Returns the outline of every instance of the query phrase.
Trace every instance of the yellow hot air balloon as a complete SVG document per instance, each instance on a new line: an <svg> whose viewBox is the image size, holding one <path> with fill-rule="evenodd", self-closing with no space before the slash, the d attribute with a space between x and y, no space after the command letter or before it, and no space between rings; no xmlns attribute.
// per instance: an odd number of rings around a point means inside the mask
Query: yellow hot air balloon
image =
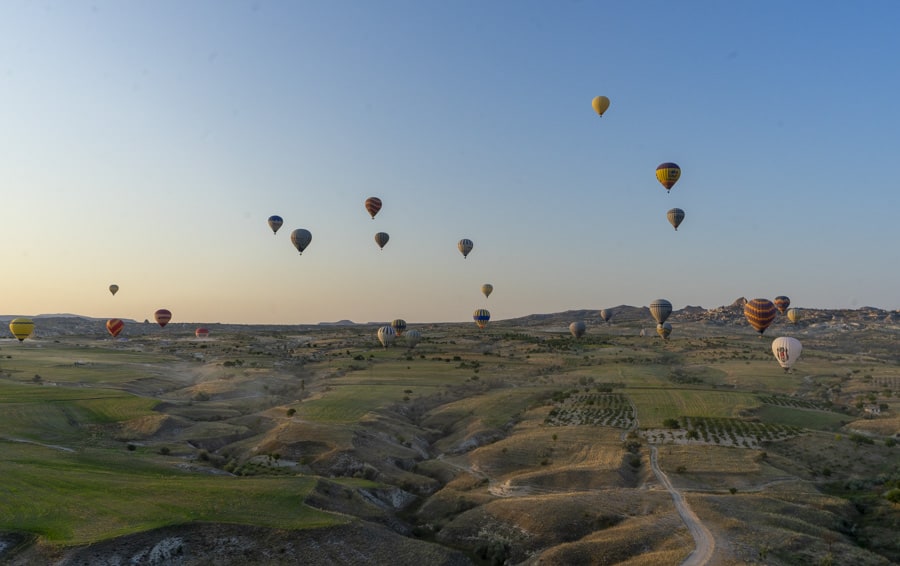
<svg viewBox="0 0 900 566"><path fill-rule="evenodd" d="M488 298L492 292L493 290L493 285L488 283L482 285L481 290L485 297Z"/></svg>
<svg viewBox="0 0 900 566"><path fill-rule="evenodd" d="M609 97L604 96L596 96L592 101L592 106L595 112L601 117L609 107L610 103Z"/></svg>
<svg viewBox="0 0 900 566"><path fill-rule="evenodd" d="M800 309L796 308L788 308L786 315L790 322L796 324L802 317Z"/></svg>
<svg viewBox="0 0 900 566"><path fill-rule="evenodd" d="M23 341L30 336L33 332L35 324L30 318L24 317L19 317L12 320L9 324L9 328L11 332L20 342Z"/></svg>
<svg viewBox="0 0 900 566"><path fill-rule="evenodd" d="M666 188L667 192L673 187L680 177L681 171L680 167L676 164L671 162L666 162L659 165L656 170L656 176L659 182Z"/></svg>

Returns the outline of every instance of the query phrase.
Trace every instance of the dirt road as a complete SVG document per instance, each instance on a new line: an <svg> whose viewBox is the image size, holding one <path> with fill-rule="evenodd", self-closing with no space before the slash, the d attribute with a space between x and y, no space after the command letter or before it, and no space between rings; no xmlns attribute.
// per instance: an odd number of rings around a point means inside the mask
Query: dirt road
<svg viewBox="0 0 900 566"><path fill-rule="evenodd" d="M711 533L702 523L684 499L681 493L674 488L665 473L659 468L657 458L657 446L651 446L651 455L650 460L652 469L658 480L670 493L681 517L695 541L695 548L682 564L682 566L699 566L708 564L712 559L715 548L715 540Z"/></svg>

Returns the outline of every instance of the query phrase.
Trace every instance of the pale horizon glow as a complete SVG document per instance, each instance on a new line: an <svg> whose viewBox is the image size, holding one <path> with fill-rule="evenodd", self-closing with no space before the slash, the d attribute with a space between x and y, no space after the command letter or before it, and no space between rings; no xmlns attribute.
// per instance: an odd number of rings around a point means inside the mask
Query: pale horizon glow
<svg viewBox="0 0 900 566"><path fill-rule="evenodd" d="M896 61L900 4L883 0L858 4L824 1L731 3L710 1L626 3L363 1L334 2L232 1L90 2L51 1L0 4L7 31L1 34L0 179L5 237L0 315L70 313L100 318L151 319L159 307L173 311L172 322L278 324L405 319L410 322L471 322L474 309L487 308L495 319L670 300L675 308L728 306L737 298L789 296L796 307L899 309L898 198L890 177L900 145ZM668 195L654 177L655 167L666 160L680 164L683 176ZM290 231L301 227L312 231L312 243L301 257L290 244ZM590 107L593 96L608 95L612 105L601 119ZM666 221L666 210L683 208L687 215L677 233ZM363 206L367 196L379 196L385 205L373 221ZM474 250L465 260L455 247L461 237L474 240ZM285 219L274 237L265 222L274 213ZM391 234L383 251L372 239L379 230ZM483 282L495 285L489 299L480 294Z"/></svg>

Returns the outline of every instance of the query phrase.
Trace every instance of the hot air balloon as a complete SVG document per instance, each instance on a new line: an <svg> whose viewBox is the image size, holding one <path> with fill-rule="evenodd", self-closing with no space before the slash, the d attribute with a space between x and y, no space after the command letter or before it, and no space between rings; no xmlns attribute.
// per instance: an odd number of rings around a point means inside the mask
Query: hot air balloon
<svg viewBox="0 0 900 566"><path fill-rule="evenodd" d="M117 292L118 292L119 288L120 287L116 284L112 284L109 286L109 290L114 297Z"/></svg>
<svg viewBox="0 0 900 566"><path fill-rule="evenodd" d="M481 290L485 297L488 298L492 292L493 290L493 285L488 283L482 285Z"/></svg>
<svg viewBox="0 0 900 566"><path fill-rule="evenodd" d="M785 314L790 304L790 299L785 296L777 296L773 302L776 308L781 314Z"/></svg>
<svg viewBox="0 0 900 566"><path fill-rule="evenodd" d="M422 337L421 333L417 329L412 329L405 333L405 337L409 348L414 348L418 344Z"/></svg>
<svg viewBox="0 0 900 566"><path fill-rule="evenodd" d="M484 309L476 309L473 314L473 318L480 329L484 329L489 321L490 319L490 314L488 310Z"/></svg>
<svg viewBox="0 0 900 566"><path fill-rule="evenodd" d="M368 197L365 202L365 207L371 216L373 220L382 207L382 202L380 198L376 197Z"/></svg>
<svg viewBox="0 0 900 566"><path fill-rule="evenodd" d="M270 228L273 232L273 235L277 233L278 229L282 226L283 222L283 218L277 215L273 215L268 218L267 222Z"/></svg>
<svg viewBox="0 0 900 566"><path fill-rule="evenodd" d="M799 340L792 337L777 337L772 344L772 350L776 359L784 370L788 372L794 364L799 358L802 351L802 345Z"/></svg>
<svg viewBox="0 0 900 566"><path fill-rule="evenodd" d="M154 314L155 319L157 323L160 327L164 327L168 324L172 317L171 312L167 309L158 309Z"/></svg>
<svg viewBox="0 0 900 566"><path fill-rule="evenodd" d="M375 241L379 248L383 249L386 244L388 243L389 239L389 235L384 232L379 232L375 234Z"/></svg>
<svg viewBox="0 0 900 566"><path fill-rule="evenodd" d="M582 337L585 334L586 328L584 321L578 321L572 322L569 326L569 330L573 337L578 338Z"/></svg>
<svg viewBox="0 0 900 566"><path fill-rule="evenodd" d="M296 229L290 234L291 242L301 255L303 251L307 248L311 241L311 233L305 229Z"/></svg>
<svg viewBox="0 0 900 566"><path fill-rule="evenodd" d="M656 169L656 176L660 183L666 188L667 192L673 187L680 177L681 172L680 168L676 163L667 162L659 165Z"/></svg>
<svg viewBox="0 0 900 566"><path fill-rule="evenodd" d="M649 308L651 314L658 324L663 324L671 313L672 311L672 305L668 300L662 299L657 299L651 303Z"/></svg>
<svg viewBox="0 0 900 566"><path fill-rule="evenodd" d="M121 319L113 318L106 321L106 328L110 335L114 338L120 334L124 328L124 323Z"/></svg>
<svg viewBox="0 0 900 566"><path fill-rule="evenodd" d="M474 245L472 241L468 239L461 239L458 243L458 248L462 255L466 258L468 254L473 250Z"/></svg>
<svg viewBox="0 0 900 566"><path fill-rule="evenodd" d="M750 324L761 336L775 318L777 310L773 302L766 299L761 299L757 298L747 302L744 307L744 314L747 320Z"/></svg>
<svg viewBox="0 0 900 566"><path fill-rule="evenodd" d="M210 331L206 328L200 327L195 330L195 336L198 338L207 338L209 335Z"/></svg>
<svg viewBox="0 0 900 566"><path fill-rule="evenodd" d="M786 315L790 322L796 324L802 318L802 314L799 308L788 308Z"/></svg>
<svg viewBox="0 0 900 566"><path fill-rule="evenodd" d="M402 319L396 319L392 321L391 326L395 331L398 336L402 336L407 327L406 321Z"/></svg>
<svg viewBox="0 0 900 566"><path fill-rule="evenodd" d="M667 212L667 216L668 220L677 232L678 227L682 222L685 216L685 214L683 210L679 208L672 208Z"/></svg>
<svg viewBox="0 0 900 566"><path fill-rule="evenodd" d="M611 309L602 309L599 313L600 318L605 322L609 323L614 313L615 312Z"/></svg>
<svg viewBox="0 0 900 566"><path fill-rule="evenodd" d="M21 343L23 341L31 335L34 329L35 324L30 318L24 317L19 317L10 321L9 328L14 337L18 339Z"/></svg>
<svg viewBox="0 0 900 566"><path fill-rule="evenodd" d="M670 335L672 331L672 325L667 322L666 323L658 324L656 328L657 333L665 340L668 341Z"/></svg>
<svg viewBox="0 0 900 566"><path fill-rule="evenodd" d="M378 329L377 334L378 339L381 343L384 348L387 348L393 341L396 335L395 330L390 326L383 326Z"/></svg>
<svg viewBox="0 0 900 566"><path fill-rule="evenodd" d="M610 104L609 98L605 96L596 96L592 101L592 106L595 112L602 117L604 113L608 108Z"/></svg>

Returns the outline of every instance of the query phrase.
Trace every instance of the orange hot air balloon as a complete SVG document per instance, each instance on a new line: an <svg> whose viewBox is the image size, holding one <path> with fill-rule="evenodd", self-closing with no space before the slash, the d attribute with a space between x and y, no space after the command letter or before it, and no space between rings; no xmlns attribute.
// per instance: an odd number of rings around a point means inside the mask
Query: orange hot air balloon
<svg viewBox="0 0 900 566"><path fill-rule="evenodd" d="M170 311L166 309L160 309L154 312L154 316L157 323L160 327L164 327L168 324L172 317L172 315Z"/></svg>
<svg viewBox="0 0 900 566"><path fill-rule="evenodd" d="M785 314L790 304L790 299L786 296L777 296L773 301L776 308L781 314Z"/></svg>
<svg viewBox="0 0 900 566"><path fill-rule="evenodd" d="M124 323L121 319L115 318L111 318L106 323L106 328L110 335L114 338L120 334L124 328Z"/></svg>
<svg viewBox="0 0 900 566"><path fill-rule="evenodd" d="M368 197L365 202L365 207L371 216L373 220L382 207L382 202L380 198L376 197Z"/></svg>
<svg viewBox="0 0 900 566"><path fill-rule="evenodd" d="M776 317L777 310L775 304L770 300L757 298L746 303L744 307L744 314L749 324L759 333L761 338L764 332Z"/></svg>
<svg viewBox="0 0 900 566"><path fill-rule="evenodd" d="M195 336L198 338L205 338L209 336L210 331L206 328L200 327L202 328L197 328L195 331Z"/></svg>

